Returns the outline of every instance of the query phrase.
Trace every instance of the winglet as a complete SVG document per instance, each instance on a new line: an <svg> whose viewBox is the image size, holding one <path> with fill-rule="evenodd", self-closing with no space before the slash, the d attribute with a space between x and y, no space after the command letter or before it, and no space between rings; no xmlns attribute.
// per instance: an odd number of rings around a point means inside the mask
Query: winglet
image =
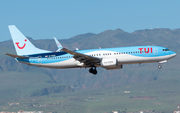
<svg viewBox="0 0 180 113"><path fill-rule="evenodd" d="M58 48L57 52L58 51L59 51L63 48L59 41L54 37L54 39Z"/></svg>

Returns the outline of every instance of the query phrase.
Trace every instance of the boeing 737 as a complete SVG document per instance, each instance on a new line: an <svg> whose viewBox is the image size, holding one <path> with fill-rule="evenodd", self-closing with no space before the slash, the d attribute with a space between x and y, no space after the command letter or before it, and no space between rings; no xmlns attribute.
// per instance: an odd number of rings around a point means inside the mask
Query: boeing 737
<svg viewBox="0 0 180 113"><path fill-rule="evenodd" d="M176 56L176 53L164 47L156 46L140 46L124 47L96 49L82 50L77 49L75 50L70 50L61 46L61 45L56 38L54 38L56 43L58 47L58 49L56 52L44 50L37 48L18 30L15 25L8 25L10 32L17 55L5 53L5 54L15 58L16 61L22 63L29 65L34 66L49 68L63 69L68 68L90 68L89 72L93 74L97 74L97 72L96 67L100 67L104 68L108 70L118 69L122 69L124 64L134 64L149 63L158 62L158 66L159 68L163 67L159 64L167 62L170 59Z"/></svg>

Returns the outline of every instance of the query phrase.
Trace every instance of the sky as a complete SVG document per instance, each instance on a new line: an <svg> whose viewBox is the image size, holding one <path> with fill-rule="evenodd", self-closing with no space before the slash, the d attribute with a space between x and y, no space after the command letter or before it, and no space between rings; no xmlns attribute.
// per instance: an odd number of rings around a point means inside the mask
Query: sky
<svg viewBox="0 0 180 113"><path fill-rule="evenodd" d="M118 28L130 33L138 30L156 28L166 28L175 29L180 28L180 0L0 0L0 42L12 39L11 38L8 28L8 25L14 25L26 36L31 37L36 40L41 39L53 39L54 36L58 39L67 39L80 34L91 33L98 33L102 32L106 30L114 30Z"/></svg>

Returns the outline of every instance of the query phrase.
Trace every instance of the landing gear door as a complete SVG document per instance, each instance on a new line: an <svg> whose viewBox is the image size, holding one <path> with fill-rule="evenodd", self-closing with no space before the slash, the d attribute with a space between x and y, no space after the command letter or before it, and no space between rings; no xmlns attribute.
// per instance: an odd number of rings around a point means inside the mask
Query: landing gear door
<svg viewBox="0 0 180 113"><path fill-rule="evenodd" d="M154 48L154 55L158 55L158 48Z"/></svg>

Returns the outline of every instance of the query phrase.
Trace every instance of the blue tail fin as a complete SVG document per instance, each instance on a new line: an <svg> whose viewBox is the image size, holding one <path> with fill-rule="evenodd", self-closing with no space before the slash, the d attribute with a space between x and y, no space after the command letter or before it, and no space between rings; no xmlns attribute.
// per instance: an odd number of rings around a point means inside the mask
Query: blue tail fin
<svg viewBox="0 0 180 113"><path fill-rule="evenodd" d="M15 25L11 25L7 26L9 27L10 32L15 48L18 56L19 55L29 55L34 54L45 53L50 52L52 51L48 51L37 48L20 32L16 27Z"/></svg>

